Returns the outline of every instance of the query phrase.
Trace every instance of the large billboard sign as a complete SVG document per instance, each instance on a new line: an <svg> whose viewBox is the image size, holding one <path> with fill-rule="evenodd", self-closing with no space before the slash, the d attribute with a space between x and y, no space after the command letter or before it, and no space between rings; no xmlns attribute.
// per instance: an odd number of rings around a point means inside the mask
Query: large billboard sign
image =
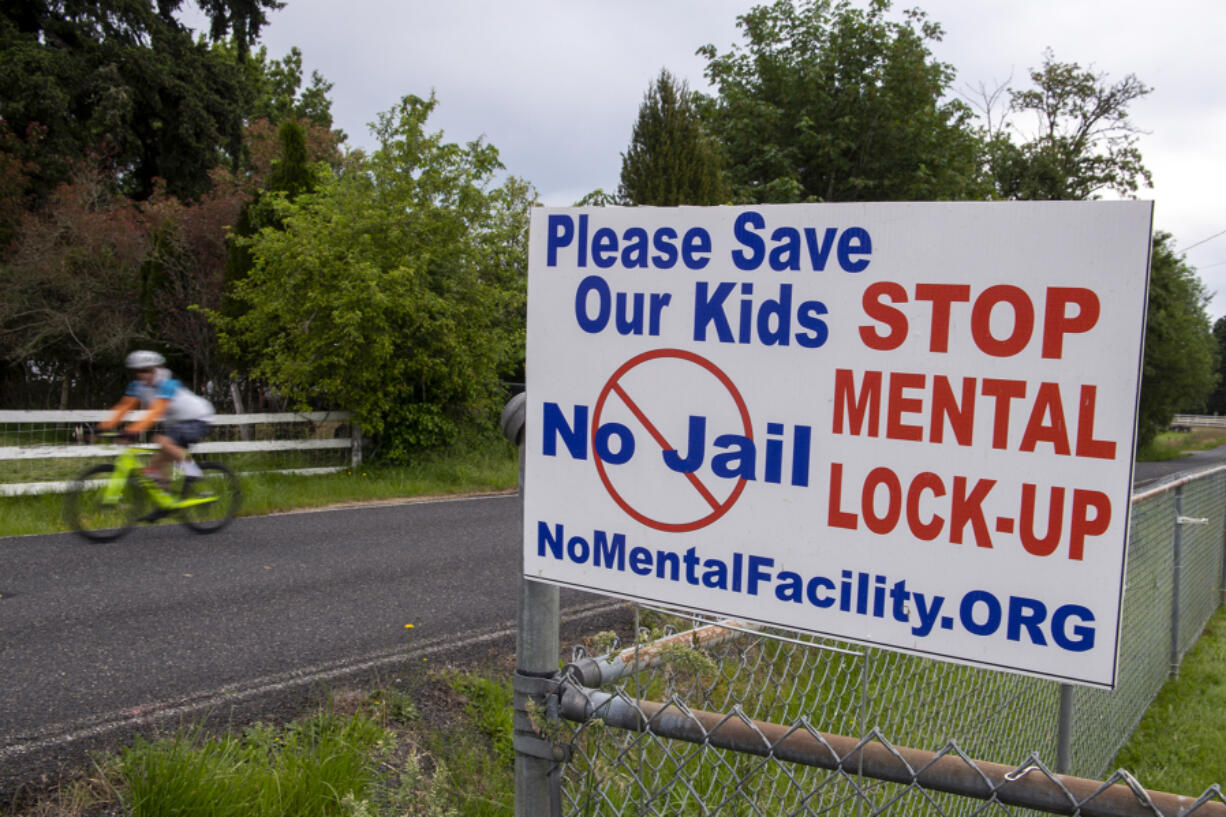
<svg viewBox="0 0 1226 817"><path fill-rule="evenodd" d="M692 208L537 208L532 213L529 266L524 574L530 578L632 599L709 612L949 660L1105 687L1115 683L1145 306L1152 204L1145 202L1059 202L1051 203L884 203Z"/></svg>

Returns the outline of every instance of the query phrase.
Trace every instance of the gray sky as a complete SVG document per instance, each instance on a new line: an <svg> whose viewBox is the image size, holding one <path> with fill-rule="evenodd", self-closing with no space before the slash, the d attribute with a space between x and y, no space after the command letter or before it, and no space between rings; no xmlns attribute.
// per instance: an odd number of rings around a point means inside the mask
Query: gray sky
<svg viewBox="0 0 1226 817"><path fill-rule="evenodd" d="M749 0L381 0L288 0L286 8L272 14L261 39L275 58L299 46L307 73L314 68L333 84L333 116L355 146L372 144L366 125L406 94L437 94L439 105L429 125L459 143L482 136L498 148L508 171L533 183L546 204L567 205L595 188L616 191L621 161L642 97L652 79L665 67L699 91L708 89L696 48L710 42L722 53L741 41L735 18L755 4ZM1059 61L1074 61L1118 80L1131 72L1155 90L1131 108L1132 123L1146 131L1139 144L1155 184L1138 197L1155 200L1155 229L1169 231L1215 297L1208 310L1214 318L1226 315L1226 234L1226 210L1220 200L1226 184L1226 91L1226 51L1221 42L1226 26L1226 2L1218 0L988 0L929 0L896 3L895 10L917 5L943 26L946 36L933 53L957 69L957 88L992 87L1010 78L1021 87L1049 46Z"/></svg>

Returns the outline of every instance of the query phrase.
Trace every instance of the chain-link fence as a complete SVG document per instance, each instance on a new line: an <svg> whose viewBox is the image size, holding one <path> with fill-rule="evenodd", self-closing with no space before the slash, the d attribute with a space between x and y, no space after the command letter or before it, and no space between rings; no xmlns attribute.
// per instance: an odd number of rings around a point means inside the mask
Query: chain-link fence
<svg viewBox="0 0 1226 817"><path fill-rule="evenodd" d="M545 631L557 590L526 581L521 604L520 655L517 673L517 788L517 814L615 815L1020 814L1036 813L1226 815L1226 803L1217 785L1198 799L1150 793L1124 772L1100 782L1149 705L1220 602L1226 574L1226 467L1168 484L1134 497L1123 610L1121 666L1115 691L1100 691L730 622L687 621L675 612L636 607L637 641L626 649L580 651L560 674L548 666L557 635ZM509 406L503 429L516 439Z"/></svg>

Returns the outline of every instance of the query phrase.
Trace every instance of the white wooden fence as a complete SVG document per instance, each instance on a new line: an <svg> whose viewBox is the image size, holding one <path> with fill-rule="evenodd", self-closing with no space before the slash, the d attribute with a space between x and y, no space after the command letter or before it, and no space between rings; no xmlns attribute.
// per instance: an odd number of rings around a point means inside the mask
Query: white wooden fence
<svg viewBox="0 0 1226 817"><path fill-rule="evenodd" d="M72 430L75 426L103 421L111 415L110 410L68 411L22 411L0 410L0 428L40 425L51 430L50 435L56 442L44 441L28 445L9 445L0 437L0 474L5 461L111 457L120 451L119 446L111 444L72 444ZM251 453L335 449L346 449L350 452L348 465L304 468L273 469L275 473L313 474L330 473L360 466L362 454L361 434L357 426L350 425L350 436L315 439L205 441L192 445L192 452L203 457L220 453ZM350 419L350 412L329 412L216 415L211 422L215 426L246 426L265 424L344 422ZM68 481L5 483L0 481L0 496L64 492L72 484Z"/></svg>

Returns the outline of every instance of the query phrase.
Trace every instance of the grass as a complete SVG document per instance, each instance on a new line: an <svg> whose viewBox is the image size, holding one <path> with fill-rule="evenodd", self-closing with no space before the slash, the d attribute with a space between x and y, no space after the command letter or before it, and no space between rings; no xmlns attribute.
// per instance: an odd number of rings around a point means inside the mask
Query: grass
<svg viewBox="0 0 1226 817"><path fill-rule="evenodd" d="M1113 768L1127 768L1149 788L1179 794L1198 795L1215 783L1226 787L1226 607L1221 607L1209 621L1200 639L1184 658L1178 678L1168 681L1148 709L1130 740L1116 757Z"/></svg>
<svg viewBox="0 0 1226 817"><path fill-rule="evenodd" d="M86 817L121 813L133 817L332 817L448 817L513 814L513 760L497 743L510 741L509 705L511 692L506 682L455 670L430 673L407 684L397 683L367 691L348 689L331 694L310 714L285 726L258 723L213 734L192 725L154 740L139 739L117 754L96 756L93 770L16 813L33 817ZM499 723L493 740L482 727Z"/></svg>
<svg viewBox="0 0 1226 817"><path fill-rule="evenodd" d="M155 740L140 740L115 755L97 757L92 771L17 813L25 817L89 817L122 813L134 817L157 815L342 815L346 817L499 817L514 813L513 758L510 749L512 696L508 677L447 668L367 690L349 689L330 694L316 710L288 725L257 724L212 735L190 727ZM601 814L637 803L643 794L631 776L636 759L663 779L687 782L652 793L660 813L699 813L690 791L713 803L731 794L730 781L742 778L766 781L749 794L767 808L781 805L775 787L796 791L784 797L795 807L808 785L822 784L821 802L828 807L857 801L850 784L832 784L821 771L770 765L763 779L760 759L720 750L699 751L679 745L670 752L594 721L572 738L585 750L572 759L570 801L580 814ZM1185 658L1179 679L1167 684L1112 767L1129 769L1147 788L1194 796L1226 781L1226 620L1226 607L1211 619L1202 638ZM724 674L724 663L683 648L642 692L660 698L701 678L701 687L736 687L742 681ZM917 795L898 804L898 814L933 810ZM629 753L627 767L611 762L610 746ZM879 798L904 791L874 783ZM956 810L960 801L933 794L944 805ZM761 648L769 653L779 649L770 642Z"/></svg>
<svg viewBox="0 0 1226 817"><path fill-rule="evenodd" d="M260 515L297 509L359 502L508 490L517 486L518 470L515 449L505 441L468 441L443 451L428 453L408 466L389 466L375 465L333 474L302 476L278 474L256 474L244 476L242 515ZM63 496L57 493L31 496L0 497L0 536L54 533L69 530L62 517ZM162 524L176 524L172 517Z"/></svg>
<svg viewBox="0 0 1226 817"><path fill-rule="evenodd" d="M1186 432L1169 431L1158 434L1150 443L1138 450L1137 460L1144 462L1163 461L1181 458L1191 452L1211 449L1226 444L1226 429L1221 428L1199 427Z"/></svg>

